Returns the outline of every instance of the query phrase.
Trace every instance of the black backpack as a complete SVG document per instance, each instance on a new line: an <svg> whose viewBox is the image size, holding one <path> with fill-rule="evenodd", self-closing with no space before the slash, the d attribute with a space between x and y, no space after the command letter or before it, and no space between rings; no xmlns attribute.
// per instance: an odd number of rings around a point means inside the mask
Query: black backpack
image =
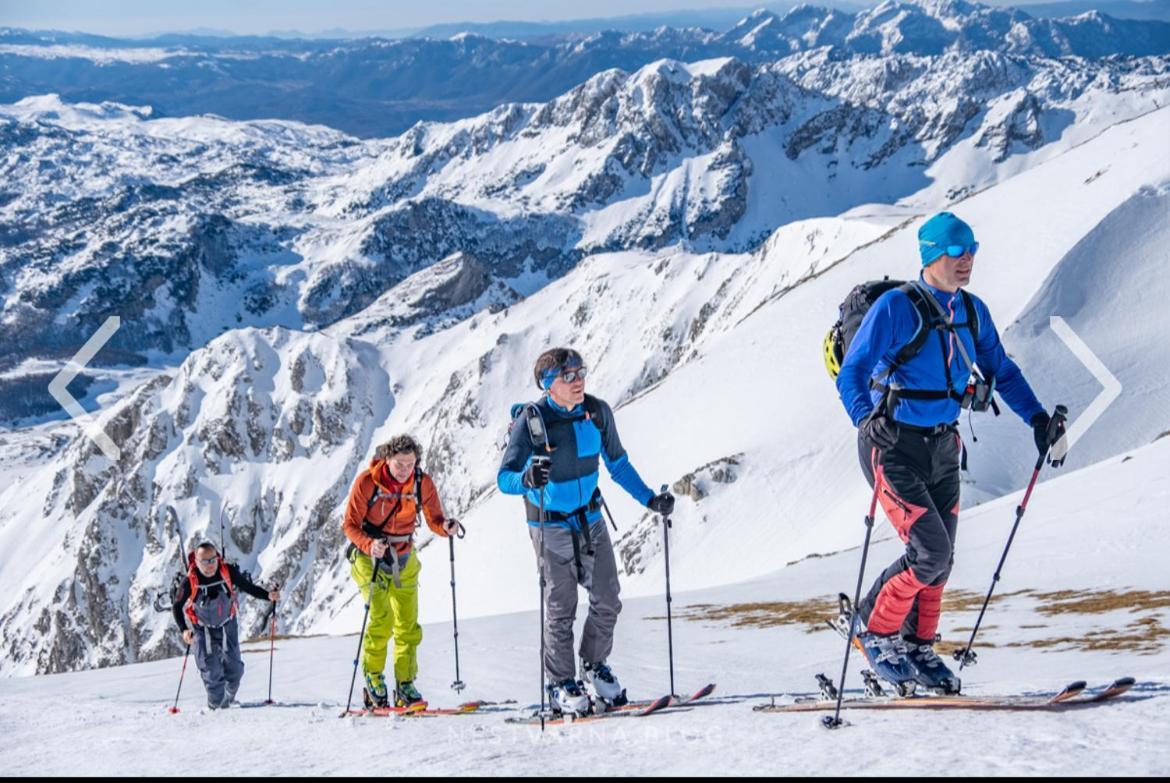
<svg viewBox="0 0 1170 783"><path fill-rule="evenodd" d="M893 375L894 371L919 353L931 332L968 328L977 343L979 336L978 312L969 294L963 290L959 291L968 320L957 324L945 324L914 282L891 280L887 276L880 280L863 283L854 287L839 306L839 318L826 335L824 343L824 359L831 378L835 381L845 356L866 314L875 302L889 290L899 288L909 297L919 316L919 327L913 336L898 352L893 363L883 374L883 380Z"/></svg>

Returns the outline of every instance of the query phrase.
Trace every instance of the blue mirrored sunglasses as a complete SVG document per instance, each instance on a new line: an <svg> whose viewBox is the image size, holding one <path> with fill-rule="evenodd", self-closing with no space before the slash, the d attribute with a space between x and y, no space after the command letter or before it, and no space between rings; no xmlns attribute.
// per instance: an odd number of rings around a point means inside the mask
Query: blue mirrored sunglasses
<svg viewBox="0 0 1170 783"><path fill-rule="evenodd" d="M946 255L955 258L961 257L968 251L972 257L977 253L979 246L979 242L973 242L968 246L957 244L946 245L943 249ZM934 247L939 247L938 243L927 240L922 240L922 244Z"/></svg>

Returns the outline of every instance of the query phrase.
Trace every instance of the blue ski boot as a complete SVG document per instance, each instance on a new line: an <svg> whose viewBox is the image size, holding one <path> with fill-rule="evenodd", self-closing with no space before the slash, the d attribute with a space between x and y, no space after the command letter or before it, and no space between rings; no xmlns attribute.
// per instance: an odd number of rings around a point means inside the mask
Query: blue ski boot
<svg viewBox="0 0 1170 783"><path fill-rule="evenodd" d="M861 633L856 637L867 660L877 676L894 686L900 696L909 696L913 694L918 683L917 671L907 656L909 649L899 634L881 635L866 631Z"/></svg>
<svg viewBox="0 0 1170 783"><path fill-rule="evenodd" d="M960 694L961 680L946 665L933 649L933 645L929 643L920 643L914 639L906 639L905 643L910 648L907 657L917 673L917 681L919 685L929 690L948 695Z"/></svg>

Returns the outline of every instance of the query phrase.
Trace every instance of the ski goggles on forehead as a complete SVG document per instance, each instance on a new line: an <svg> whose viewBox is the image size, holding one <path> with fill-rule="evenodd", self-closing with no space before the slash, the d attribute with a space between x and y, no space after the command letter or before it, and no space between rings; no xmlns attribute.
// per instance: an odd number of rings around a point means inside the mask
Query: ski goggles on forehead
<svg viewBox="0 0 1170 783"><path fill-rule="evenodd" d="M979 242L972 242L970 245L956 244L941 245L932 241L926 240L920 240L921 244L930 247L941 248L944 253L949 256L954 258L958 258L969 252L971 256L975 255L979 248Z"/></svg>

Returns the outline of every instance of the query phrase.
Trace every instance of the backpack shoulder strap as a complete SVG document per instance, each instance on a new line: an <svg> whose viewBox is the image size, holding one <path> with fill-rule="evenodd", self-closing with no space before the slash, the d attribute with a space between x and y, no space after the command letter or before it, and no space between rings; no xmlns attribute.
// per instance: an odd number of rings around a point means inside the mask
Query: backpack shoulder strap
<svg viewBox="0 0 1170 783"><path fill-rule="evenodd" d="M382 492L377 481L371 476L371 478L373 485L373 492L367 504L367 512L371 509L380 498L383 493Z"/></svg>
<svg viewBox="0 0 1170 783"><path fill-rule="evenodd" d="M540 408L539 402L528 402L521 406L520 415L523 421L518 423L527 429L533 451L537 453L544 453L548 447L548 433L545 418ZM540 439L534 430L533 419L540 423L534 426L539 429Z"/></svg>
<svg viewBox="0 0 1170 783"><path fill-rule="evenodd" d="M220 575L227 588L230 593L234 593L234 586L231 579L230 572L227 561L221 557Z"/></svg>
<svg viewBox="0 0 1170 783"><path fill-rule="evenodd" d="M921 290L913 281L898 287L909 298L919 318L919 326L909 342L899 350L897 357L899 364L903 364L918 353L938 320L937 315Z"/></svg>
<svg viewBox="0 0 1170 783"><path fill-rule="evenodd" d="M583 406L587 420L591 421L600 429L598 422L602 419L602 407L599 399L591 395L585 394Z"/></svg>
<svg viewBox="0 0 1170 783"><path fill-rule="evenodd" d="M920 352L935 324L935 315L920 289L911 281L898 286L898 290L903 292L909 299L918 317L918 325L916 330L909 341L899 349L893 362L873 381L877 385L882 384L893 375L896 370L905 364Z"/></svg>
<svg viewBox="0 0 1170 783"><path fill-rule="evenodd" d="M959 293L964 306L966 317L966 326L971 334L977 346L978 345L980 330L979 316L974 297L963 289L959 289Z"/></svg>
<svg viewBox="0 0 1170 783"><path fill-rule="evenodd" d="M416 507L415 524L416 528L421 526L420 519L423 515L422 481L424 475L420 465L416 464L414 475L414 483Z"/></svg>

